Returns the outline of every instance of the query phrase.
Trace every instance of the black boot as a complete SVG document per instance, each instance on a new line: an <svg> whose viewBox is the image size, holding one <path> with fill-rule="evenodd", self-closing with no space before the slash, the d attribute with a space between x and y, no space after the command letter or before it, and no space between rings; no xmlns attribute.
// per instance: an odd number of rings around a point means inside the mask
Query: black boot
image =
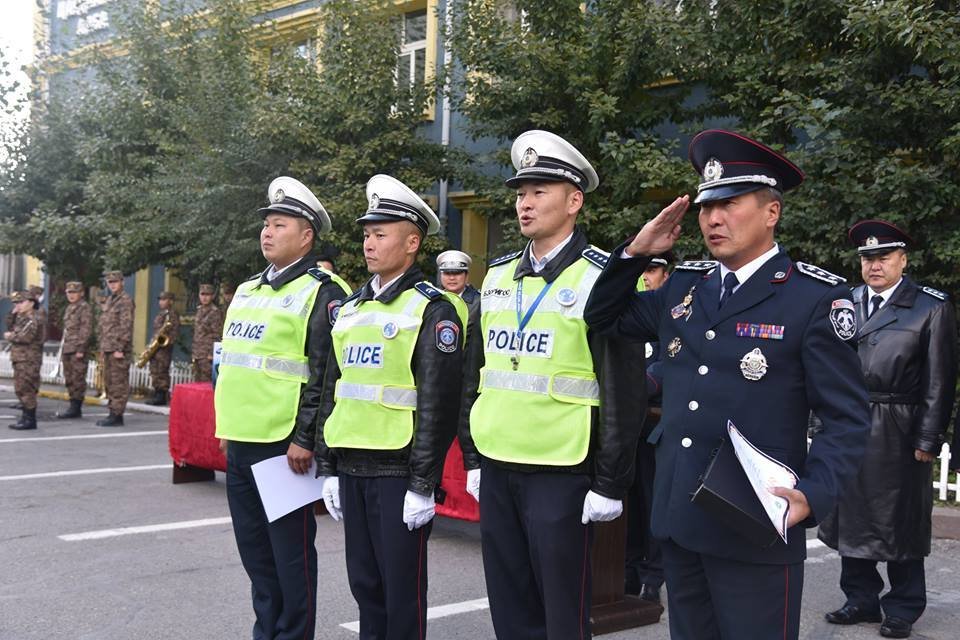
<svg viewBox="0 0 960 640"><path fill-rule="evenodd" d="M37 428L36 417L36 408L32 409L23 409L20 420L16 423L12 425L8 425L10 429L19 430L32 430Z"/></svg>
<svg viewBox="0 0 960 640"><path fill-rule="evenodd" d="M82 413L81 408L82 404L82 400L77 400L71 399L69 407L67 410L57 413L55 418L62 419L73 419L82 417Z"/></svg>
<svg viewBox="0 0 960 640"><path fill-rule="evenodd" d="M168 392L164 390L155 390L153 397L149 400L144 403L146 404L156 406L163 406L167 404L168 400Z"/></svg>
<svg viewBox="0 0 960 640"><path fill-rule="evenodd" d="M109 416L102 420L97 421L96 424L97 426L106 427L123 426L124 423L122 414L117 414L110 412Z"/></svg>
<svg viewBox="0 0 960 640"><path fill-rule="evenodd" d="M24 409L22 403L18 402L15 403L10 405L8 405L8 408L16 410L20 410Z"/></svg>

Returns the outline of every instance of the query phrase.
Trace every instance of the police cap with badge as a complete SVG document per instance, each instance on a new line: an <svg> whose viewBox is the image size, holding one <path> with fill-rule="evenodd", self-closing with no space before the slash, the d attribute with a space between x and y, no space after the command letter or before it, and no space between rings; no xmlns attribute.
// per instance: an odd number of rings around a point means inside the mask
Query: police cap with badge
<svg viewBox="0 0 960 640"><path fill-rule="evenodd" d="M386 174L376 174L367 183L366 190L368 207L364 215L356 219L356 223L365 224L378 222L392 222L407 221L413 223L420 231L422 235L434 235L440 231L440 220L429 205L419 196L402 182Z"/></svg>
<svg viewBox="0 0 960 640"><path fill-rule="evenodd" d="M733 132L714 129L701 132L691 140L688 152L689 159L701 178L694 204L728 199L765 188L772 188L781 194L800 185L804 179L804 173L784 156L762 144Z"/></svg>
<svg viewBox="0 0 960 640"><path fill-rule="evenodd" d="M658 266L663 268L667 268L671 264L676 261L676 255L671 251L667 251L667 252L659 254L650 259L649 266Z"/></svg>
<svg viewBox="0 0 960 640"><path fill-rule="evenodd" d="M269 204L258 211L262 217L272 214L279 214L306 219L310 224L316 236L329 232L331 228L331 222L329 216L321 203L311 191L299 181L293 178L285 176L280 176L272 181L268 187L268 194Z"/></svg>
<svg viewBox="0 0 960 640"><path fill-rule="evenodd" d="M848 232L848 238L857 248L858 256L879 256L900 249L907 250L913 243L913 239L905 232L894 225L884 221L871 219L858 222L851 227Z"/></svg>
<svg viewBox="0 0 960 640"><path fill-rule="evenodd" d="M514 188L525 182L568 182L584 193L588 193L596 189L599 183L599 177L589 161L571 144L556 134L541 130L531 130L523 133L514 140L511 149L511 159L517 174L505 181L508 187Z"/></svg>
<svg viewBox="0 0 960 640"><path fill-rule="evenodd" d="M437 256L436 261L439 272L458 273L467 272L471 266L472 260L469 255L461 251L455 250L449 250L443 252Z"/></svg>

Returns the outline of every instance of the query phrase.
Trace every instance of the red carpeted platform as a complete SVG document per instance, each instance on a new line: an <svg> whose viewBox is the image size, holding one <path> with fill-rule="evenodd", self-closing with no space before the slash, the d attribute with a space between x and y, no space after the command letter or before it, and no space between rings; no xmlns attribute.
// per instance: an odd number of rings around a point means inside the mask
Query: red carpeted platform
<svg viewBox="0 0 960 640"><path fill-rule="evenodd" d="M169 449L175 465L180 466L188 465L204 469L226 471L226 459L219 450L215 430L214 395L212 384L207 383L187 383L175 385L171 399L169 423Z"/></svg>

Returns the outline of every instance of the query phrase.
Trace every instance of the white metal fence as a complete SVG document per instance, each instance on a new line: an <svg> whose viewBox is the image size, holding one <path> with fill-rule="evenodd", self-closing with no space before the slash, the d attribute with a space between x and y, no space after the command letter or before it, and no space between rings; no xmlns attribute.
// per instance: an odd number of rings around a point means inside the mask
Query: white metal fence
<svg viewBox="0 0 960 640"><path fill-rule="evenodd" d="M45 353L41 367L41 381L46 383L63 385L64 381L62 373L58 371L59 362L55 355ZM139 368L131 364L129 376L131 391L136 392L151 390L149 367ZM192 368L189 362L175 361L171 365L171 388L177 384L192 381ZM87 383L90 388L102 388L102 378L98 363L94 361L89 361L86 377ZM0 378L13 378L13 370L9 351L0 353Z"/></svg>
<svg viewBox="0 0 960 640"><path fill-rule="evenodd" d="M951 473L948 468L950 457L950 447L944 442L939 457L938 466L935 465L933 486L935 491L935 497L943 501L960 503L960 473ZM952 476L954 482L949 482Z"/></svg>

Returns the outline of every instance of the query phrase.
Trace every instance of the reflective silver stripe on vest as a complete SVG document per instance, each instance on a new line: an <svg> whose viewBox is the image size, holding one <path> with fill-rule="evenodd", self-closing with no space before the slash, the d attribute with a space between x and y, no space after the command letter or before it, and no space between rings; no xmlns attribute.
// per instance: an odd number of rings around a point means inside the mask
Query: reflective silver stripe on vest
<svg viewBox="0 0 960 640"><path fill-rule="evenodd" d="M416 409L417 403L417 390L383 385L352 383L341 382L336 385L336 399L343 398L383 404L391 406Z"/></svg>
<svg viewBox="0 0 960 640"><path fill-rule="evenodd" d="M272 356L262 356L251 354L231 352L226 352L221 355L220 366L234 366L257 370L271 371L301 378L305 381L309 378L310 373L308 365L305 363Z"/></svg>
<svg viewBox="0 0 960 640"><path fill-rule="evenodd" d="M483 378L483 389L495 389L516 391L546 395L551 395L550 383L551 377L546 375L523 373L495 370L485 371ZM599 400L599 385L597 381L587 379L562 376L553 376L553 395L559 395L590 400Z"/></svg>

